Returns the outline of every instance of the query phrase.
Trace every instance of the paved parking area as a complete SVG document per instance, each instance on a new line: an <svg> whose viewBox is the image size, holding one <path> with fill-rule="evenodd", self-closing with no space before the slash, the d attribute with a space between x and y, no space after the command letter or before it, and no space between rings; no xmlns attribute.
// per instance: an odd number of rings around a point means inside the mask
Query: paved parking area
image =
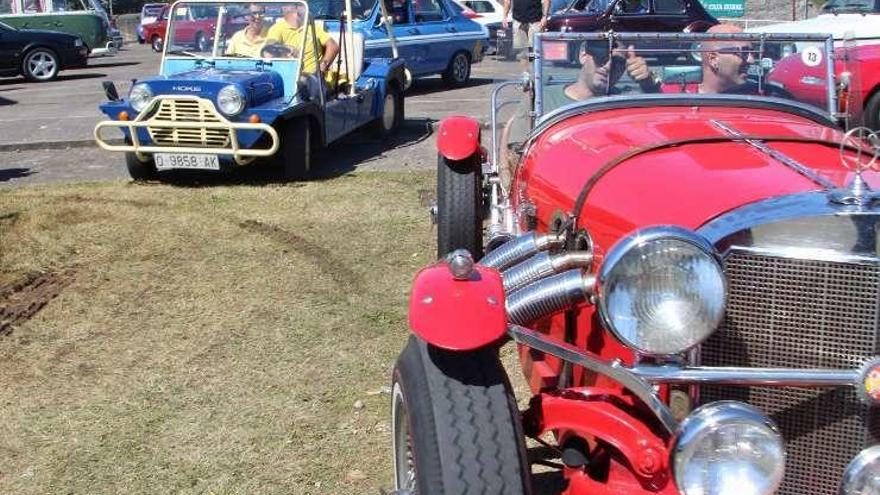
<svg viewBox="0 0 880 495"><path fill-rule="evenodd" d="M105 99L100 82L107 80L114 81L122 93L127 91L132 79L148 77L158 72L159 56L144 45L127 45L116 57L90 59L87 68L62 72L57 80L47 83L29 83L20 78L0 78L0 187L55 181L103 180L127 177L121 154L103 151L94 145L92 135L93 126L103 118L96 107ZM489 118L489 98L495 81L515 77L522 68L515 62L505 62L488 57L473 67L471 84L463 88L447 90L438 76L419 80L406 96L406 121L400 134L389 142L378 142L367 136L353 135L316 156L325 172L332 173L358 169L374 170L429 169L435 166L434 141L431 137L432 124L448 115L466 114L487 122Z"/></svg>

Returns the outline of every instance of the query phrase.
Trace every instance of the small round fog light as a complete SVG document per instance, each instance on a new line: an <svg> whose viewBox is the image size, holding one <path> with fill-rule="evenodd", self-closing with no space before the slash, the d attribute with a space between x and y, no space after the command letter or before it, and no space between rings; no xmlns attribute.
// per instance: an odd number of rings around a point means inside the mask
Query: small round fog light
<svg viewBox="0 0 880 495"><path fill-rule="evenodd" d="M775 493L783 478L785 454L782 439L771 420L752 407L736 401L718 401L698 408L681 423L673 445L671 464L673 466L675 483L683 495L769 495Z"/></svg>
<svg viewBox="0 0 880 495"><path fill-rule="evenodd" d="M465 280L469 279L474 269L474 261L472 256L468 250L464 249L458 249L449 254L448 259L448 265L451 273L456 280Z"/></svg>
<svg viewBox="0 0 880 495"><path fill-rule="evenodd" d="M841 484L840 495L874 495L880 492L880 445L876 445L864 450L854 458L845 471Z"/></svg>

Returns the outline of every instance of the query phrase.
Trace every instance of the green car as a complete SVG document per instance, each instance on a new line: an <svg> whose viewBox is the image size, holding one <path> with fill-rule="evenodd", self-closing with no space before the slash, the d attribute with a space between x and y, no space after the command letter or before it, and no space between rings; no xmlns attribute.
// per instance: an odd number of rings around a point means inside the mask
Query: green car
<svg viewBox="0 0 880 495"><path fill-rule="evenodd" d="M0 0L0 20L10 26L23 29L35 29L59 31L79 36L87 46L91 55L115 54L118 49L118 42L111 38L109 20L106 12L97 0Z"/></svg>

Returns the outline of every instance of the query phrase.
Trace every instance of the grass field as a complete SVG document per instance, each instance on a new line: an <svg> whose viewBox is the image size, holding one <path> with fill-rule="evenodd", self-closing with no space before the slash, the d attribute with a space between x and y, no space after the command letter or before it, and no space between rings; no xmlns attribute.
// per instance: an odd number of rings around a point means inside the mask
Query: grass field
<svg viewBox="0 0 880 495"><path fill-rule="evenodd" d="M389 396L381 390L388 385L391 366L406 337L406 301L413 274L432 259L435 247L425 202L433 193L433 173L356 174L303 184L194 187L122 182L0 190L0 330L0 492L9 494L130 493L374 494L391 485Z"/></svg>

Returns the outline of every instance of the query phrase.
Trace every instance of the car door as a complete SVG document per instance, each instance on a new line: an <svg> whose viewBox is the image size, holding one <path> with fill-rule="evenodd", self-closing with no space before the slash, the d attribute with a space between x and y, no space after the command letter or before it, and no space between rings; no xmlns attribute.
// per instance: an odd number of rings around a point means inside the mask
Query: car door
<svg viewBox="0 0 880 495"><path fill-rule="evenodd" d="M443 8L439 0L413 0L414 14L414 25L418 32L418 42L424 49L425 53L424 72L438 72L445 69L456 47L454 36L458 28L450 21L450 17Z"/></svg>
<svg viewBox="0 0 880 495"><path fill-rule="evenodd" d="M21 49L21 42L16 35L17 32L1 24L0 25L0 71L5 71L17 69L15 61Z"/></svg>

